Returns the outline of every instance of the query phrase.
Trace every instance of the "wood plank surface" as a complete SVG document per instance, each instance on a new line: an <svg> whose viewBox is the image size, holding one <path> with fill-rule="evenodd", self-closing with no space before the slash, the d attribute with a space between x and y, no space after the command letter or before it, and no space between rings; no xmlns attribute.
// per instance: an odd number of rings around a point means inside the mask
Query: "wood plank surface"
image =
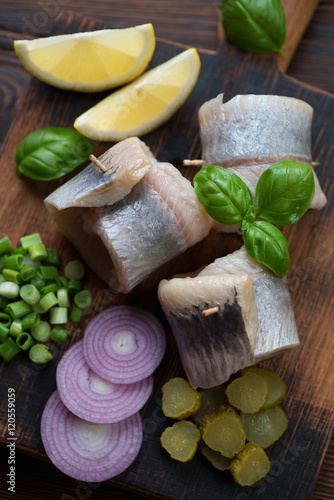
<svg viewBox="0 0 334 500"><path fill-rule="evenodd" d="M329 256L326 252L327 247L331 248L333 242L326 237L326 226L330 224L331 204L326 207L324 213L313 213L307 214L307 221L287 233L290 245L294 248L299 248L298 242L302 239L310 243L308 248L299 249L295 256L295 260L292 264L292 281L294 289L292 293L296 311L302 312L305 303L310 304L313 298L312 293L316 292L316 305L321 299L331 295L329 278L325 272L326 266L330 265ZM260 75L266 74L268 78L266 91L271 92L284 93L288 95L296 95L317 106L319 114L314 127L314 138L318 139L314 146L315 159L326 160L326 163L334 157L332 151L328 146L332 138L330 134L332 122L327 122L326 127L322 126L321 117L329 113L332 100L327 96L300 85L278 74L271 64L273 58L265 56L260 58L251 56L245 58L231 47L226 48L233 61L229 66L229 72L235 74L235 78L228 82L226 77L221 80L221 86L225 89L227 98L239 92L244 93L244 81L237 81L237 77L241 72L240 68L244 68L252 64L255 58L261 69ZM322 397L326 402L319 408L312 408L316 401L311 397L312 404L305 405L305 401L309 401L309 397L313 391L304 389L298 370L303 368L303 363L298 364L291 372L291 368L295 363L294 356L285 358L285 368L278 364L278 369L291 380L292 384L290 388L286 410L296 414L304 411L304 415L291 423L290 448L284 447L285 455L279 452L276 458L282 461L277 464L290 464L294 474L298 462L298 456L303 455L302 461L303 466L316 467L320 465L325 449L323 445L321 451L316 453L311 441L304 449L304 445L294 441L299 435L297 421L301 421L302 426L306 424L311 415L313 424L317 423L319 434L330 427L331 423L330 412L330 402L326 399L329 395L323 392ZM3 150L2 163L9 170L12 159L11 154L21 138L14 131L23 130L28 134L29 128L33 129L42 126L52 119L52 124L63 123L64 119L69 126L73 117L77 114L80 107L79 103L68 101L61 91L57 97L57 105L62 106L67 105L65 116L59 116L54 112L55 108L46 108L54 100L54 92L44 94L42 103L38 102L41 94L41 89L39 82L35 82L29 90L30 100L25 103L22 114L16 120L12 129L12 134L7 140ZM186 116L177 115L172 121L172 132L163 129L156 134L148 136L147 142L152 146L154 152L158 153L159 158L164 159L172 150L177 152L174 158L167 157L168 161L173 161L179 167L182 157L189 153L193 155L199 153L199 149L197 132L193 130L189 131L187 127L187 122L190 118L194 124L196 120L196 110L198 106L196 99L203 99L203 92L194 95L188 104ZM173 270L177 265L184 269L185 259L191 256L193 264L199 264L198 257L200 249L202 258L211 258L218 252L222 251L227 252L240 245L240 241L234 235L227 244L219 238L211 240L211 249L209 253L206 248L201 245L173 264ZM325 315L309 334L309 323L305 318L301 322L301 336L305 340L303 348L303 356L307 356L307 359L313 359L315 355L312 351L314 344L311 340L316 334L316 329L325 327L330 329L330 321L329 312L325 309L333 306L327 299L321 312ZM21 195L26 195L29 200L34 199L33 203L40 203L41 197L45 195L45 190L37 188L34 183L19 184L22 189ZM321 376L319 380L330 373L328 383L333 383L330 367L329 352L334 349L327 337L323 342L329 355L323 356L321 368L317 363L316 367L320 368ZM136 487L135 498L139 498L138 491L146 489L141 482L140 478L134 478L137 472L130 471L131 482L126 478L122 484L122 480L112 483L118 487L131 484ZM59 242L59 235L54 227L47 227L48 223L42 223L41 232L45 234L51 244ZM12 188L1 192L1 200L12 200L16 197L15 188L16 178L10 173L8 179ZM315 478L313 472L313 480L311 476L299 488L298 492L299 496L294 498L308 498ZM159 62L159 57L167 58L166 55L175 53L175 47L161 43L157 51L155 62ZM30 231L25 222L18 212L14 218L15 226L17 235L23 231ZM178 480L181 484L185 479L179 477L179 472L175 471L175 466L162 456L164 473L170 474L172 469ZM247 85L247 91L259 88L259 76L249 71L246 76L250 78ZM32 105L45 105L45 109L49 109L49 113L31 117L28 112ZM204 68L212 79L212 55L204 54L200 56L204 62ZM103 498L104 491L109 492L107 484L95 490L90 488L89 498ZM69 481L62 475L57 476L57 471L54 476L59 479L60 485L57 498L62 498L64 490L62 484L70 484L73 492L73 482ZM155 415L158 420L163 419L158 413L157 398L152 405L145 409L145 415ZM206 95L212 97L217 90L217 84L212 82L208 75L206 82ZM320 264L320 274L315 278L312 271L308 269L310 258L315 260L316 268ZM329 178L322 165L320 175L324 181L327 194L330 195ZM174 137L175 129L182 130L187 137L187 143L183 144L181 140ZM73 255L73 250L67 245L65 241L61 241L61 246L64 256ZM159 385L166 374L158 372L155 396L158 398ZM158 305L153 301L140 299L144 306L155 309ZM174 373L178 368L173 360L167 366L167 373ZM96 305L96 309L105 305L107 296L103 295ZM201 468L197 469L198 463L190 471L189 478L196 474L201 473ZM191 497L192 485L190 481L187 489L186 498L202 498L195 496ZM27 385L34 385L34 378L32 374L24 380ZM9 209L2 208L2 216L13 217ZM305 291L307 279L311 279L312 291ZM151 433L147 428L147 435L157 438L158 429ZM21 77L19 64L13 65L19 76L18 81ZM163 422L152 420L151 424L156 424L160 429ZM11 105L8 109L17 104L17 98L12 98ZM100 289L101 283L92 282L96 290ZM7 117L3 123L4 129L12 117ZM46 471L54 470L53 468L47 469L48 464L43 464L42 468ZM21 376L26 374L26 368L21 366ZM134 295L129 299L138 302L138 296ZM176 356L175 345L169 354ZM269 498L293 498L295 497L273 496ZM146 291L148 287L152 287L152 283L140 289ZM29 226L34 227L35 221L33 217ZM157 450L149 448L153 457ZM125 498L130 498L131 490L127 492ZM151 471L153 466L146 456ZM265 494L270 494L270 483ZM319 443L319 437L315 435L314 440ZM159 487L153 494L161 493ZM298 398L300 396L308 396L303 400ZM24 406L27 402L26 400L21 409L24 414ZM319 315L319 311L314 310L314 315ZM50 185L48 189L52 190L55 185ZM28 474L24 476L29 483ZM89 99L84 103L87 108ZM139 24L137 18L133 24ZM288 448L292 452L290 457L288 452ZM312 441L313 436L307 435ZM80 487L76 484L75 491ZM17 86L19 94L21 87ZM153 489L155 483L152 477ZM160 146L164 140L164 147ZM122 495L120 490L116 494ZM23 394L26 388L22 387ZM322 496L318 498L331 498ZM272 366L277 366L275 361ZM312 227L312 233L308 230ZM318 246L324 239L324 243ZM31 88L35 90L32 94ZM44 390L49 391L50 387ZM71 105L71 110L67 109ZM139 464L139 468L144 466ZM83 491L79 492L83 496ZM34 208L30 213L33 214ZM33 433L30 437L33 439ZM283 455L286 461L282 459ZM176 481L174 477L174 486ZM323 250L322 254L319 249Z"/></svg>

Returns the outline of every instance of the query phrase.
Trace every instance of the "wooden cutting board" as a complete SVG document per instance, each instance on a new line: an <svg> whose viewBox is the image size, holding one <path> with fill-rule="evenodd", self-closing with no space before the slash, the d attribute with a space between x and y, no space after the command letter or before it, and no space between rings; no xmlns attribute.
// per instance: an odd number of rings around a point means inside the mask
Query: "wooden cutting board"
<svg viewBox="0 0 334 500"><path fill-rule="evenodd" d="M55 359L43 372L35 372L24 355L0 367L0 438L3 445L7 445L7 389L12 386L16 392L16 426L17 448L46 460L39 432L40 417L46 401L55 388L55 373L57 361L68 347L81 337L84 328L91 316L109 305L124 302L139 305L152 311L164 322L168 339L167 355L156 373L154 391L150 400L142 412L144 425L144 442L136 461L127 471L111 482L151 496L173 499L232 498L242 500L258 497L268 499L306 499L310 497L333 429L334 413L332 354L334 350L334 339L331 328L334 309L332 248L334 237L332 229L333 211L333 173L330 166L333 161L334 100L332 96L300 84L277 70L276 56L246 54L224 41L216 53L200 52L202 66L199 80L189 99L178 113L164 126L143 138L159 160L171 162L191 179L194 171L182 167L182 158L200 158L200 148L197 112L203 102L224 91L226 100L240 93L275 94L298 97L312 105L315 111L312 132L314 160L318 161L317 174L329 201L323 211L309 211L296 225L284 229L291 253L291 266L288 277L301 343L300 349L269 361L264 365L278 371L287 383L288 392L284 407L290 420L287 434L269 450L272 467L267 478L250 488L239 488L227 473L216 472L198 455L188 464L173 462L160 447L159 438L162 431L170 422L162 415L160 405L160 386L172 376L183 374L175 344L157 300L156 287L160 279L182 271L190 271L240 247L242 243L239 236L212 234L180 257L165 265L148 280L127 296L114 295L89 270L86 285L94 291L94 304L91 312L85 314L80 327L72 329L72 338L63 348L52 347ZM0 185L0 235L8 234L15 246L21 235L38 231L49 248L59 248L64 262L79 256L62 236L43 208L43 199L65 180L40 183L17 177L13 163L13 156L20 142L28 133L48 125L71 126L75 118L108 93L87 95L57 90L33 79L5 141L1 154L2 181ZM289 60L317 2L285 2L288 21L288 37L284 48ZM54 34L93 30L103 27L100 23L68 13L60 16L55 25ZM159 40L150 67L157 66L185 48ZM99 143L94 150L97 157L111 144ZM284 69L286 62L278 57L279 66Z"/></svg>

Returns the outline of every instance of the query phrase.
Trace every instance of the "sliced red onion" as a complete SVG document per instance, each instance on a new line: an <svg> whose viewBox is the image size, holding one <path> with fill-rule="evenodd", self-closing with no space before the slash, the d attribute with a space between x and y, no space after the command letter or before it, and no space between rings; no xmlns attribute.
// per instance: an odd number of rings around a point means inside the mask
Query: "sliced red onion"
<svg viewBox="0 0 334 500"><path fill-rule="evenodd" d="M83 350L86 361L92 370L101 377L111 382L126 384L136 382L151 375L162 360L166 346L165 332L159 320L151 313L141 308L128 305L117 305L104 310L93 318L86 328L83 339Z"/></svg>
<svg viewBox="0 0 334 500"><path fill-rule="evenodd" d="M115 384L104 379L93 372L87 364L83 355L83 342L81 339L71 347L63 356L58 364L56 376L58 392L62 401L71 412L83 419L98 423L111 423L119 421L132 415L141 409L147 401L153 389L153 376L151 375L140 381L130 384Z"/></svg>
<svg viewBox="0 0 334 500"><path fill-rule="evenodd" d="M49 399L42 414L41 425L41 435L45 450L54 465L61 471L74 479L89 482L99 482L115 477L127 469L135 459L140 449L143 437L143 433L141 415L137 413L122 421L110 424L103 424L91 423L76 416L68 410L61 400L57 389Z"/></svg>

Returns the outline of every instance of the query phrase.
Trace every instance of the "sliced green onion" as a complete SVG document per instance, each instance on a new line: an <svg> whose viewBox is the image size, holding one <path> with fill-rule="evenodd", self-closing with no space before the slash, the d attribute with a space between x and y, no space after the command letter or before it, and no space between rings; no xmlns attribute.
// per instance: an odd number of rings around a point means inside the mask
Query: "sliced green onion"
<svg viewBox="0 0 334 500"><path fill-rule="evenodd" d="M6 256L0 256L0 271L2 271L5 267L5 262Z"/></svg>
<svg viewBox="0 0 334 500"><path fill-rule="evenodd" d="M65 288L61 288L57 291L57 295L58 303L59 307L70 307L70 303L68 290Z"/></svg>
<svg viewBox="0 0 334 500"><path fill-rule="evenodd" d="M11 251L12 249L12 245L8 237L9 236L5 236L0 239L0 255L2 255Z"/></svg>
<svg viewBox="0 0 334 500"><path fill-rule="evenodd" d="M9 328L4 325L0 323L0 342L3 342L8 338L9 334Z"/></svg>
<svg viewBox="0 0 334 500"><path fill-rule="evenodd" d="M53 249L47 249L46 252L47 252L47 256L44 262L47 264L57 266L61 265L60 264L60 256L58 251Z"/></svg>
<svg viewBox="0 0 334 500"><path fill-rule="evenodd" d="M5 260L5 267L9 269L14 269L12 270L18 271L23 267L25 260L23 255L21 254L14 254L7 256Z"/></svg>
<svg viewBox="0 0 334 500"><path fill-rule="evenodd" d="M30 334L26 332L21 332L16 339L16 343L20 349L26 351L30 349L33 344L33 340Z"/></svg>
<svg viewBox="0 0 334 500"><path fill-rule="evenodd" d="M21 322L22 320L22 328L23 330L27 330L34 326L38 325L38 324L40 320L39 314L36 312L32 312L22 317Z"/></svg>
<svg viewBox="0 0 334 500"><path fill-rule="evenodd" d="M70 294L75 294L81 290L81 280L79 279L69 279L68 283L67 288Z"/></svg>
<svg viewBox="0 0 334 500"><path fill-rule="evenodd" d="M66 307L54 307L50 309L50 324L66 324L68 320L68 308Z"/></svg>
<svg viewBox="0 0 334 500"><path fill-rule="evenodd" d="M74 295L74 302L77 307L83 310L86 310L90 308L92 303L92 292L89 290L82 290Z"/></svg>
<svg viewBox="0 0 334 500"><path fill-rule="evenodd" d="M32 261L40 261L44 260L47 256L47 253L45 248L43 244L41 243L35 243L37 244L30 245L28 248L29 255Z"/></svg>
<svg viewBox="0 0 334 500"><path fill-rule="evenodd" d="M48 340L50 336L50 332L51 328L48 322L44 321L40 321L36 326L31 327L31 328L30 332L33 338L39 342L44 342Z"/></svg>
<svg viewBox="0 0 334 500"><path fill-rule="evenodd" d="M74 260L67 263L64 270L65 277L66 277L71 280L72 279L79 279L83 278L84 274L84 268L83 264L79 261L78 260Z"/></svg>
<svg viewBox="0 0 334 500"><path fill-rule="evenodd" d="M33 265L29 264L24 264L20 270L20 272L19 273L23 282L30 281L36 274L36 269Z"/></svg>
<svg viewBox="0 0 334 500"><path fill-rule="evenodd" d="M11 299L4 297L0 295L0 308L4 310L9 303L10 303Z"/></svg>
<svg viewBox="0 0 334 500"><path fill-rule="evenodd" d="M55 278L55 282L57 283L58 288L67 288L68 286L68 281L66 277L64 276L57 276L59 277Z"/></svg>
<svg viewBox="0 0 334 500"><path fill-rule="evenodd" d="M44 313L50 309L55 306L58 302L54 292L50 292L40 299L39 303Z"/></svg>
<svg viewBox="0 0 334 500"><path fill-rule="evenodd" d="M36 276L31 279L30 284L32 284L39 290L41 290L46 284L46 280L44 280L40 278L37 276Z"/></svg>
<svg viewBox="0 0 334 500"><path fill-rule="evenodd" d="M39 291L34 285L30 284L26 284L21 287L19 292L21 297L27 304L32 305L38 303L41 297L41 295Z"/></svg>
<svg viewBox="0 0 334 500"><path fill-rule="evenodd" d="M8 362L20 352L20 349L13 340L10 337L0 344L0 355L4 361Z"/></svg>
<svg viewBox="0 0 334 500"><path fill-rule="evenodd" d="M0 276L0 284L5 281L5 279L1 273Z"/></svg>
<svg viewBox="0 0 334 500"><path fill-rule="evenodd" d="M57 326L53 327L50 333L50 339L54 341L55 342L62 344L65 342L69 334L69 331L59 325L55 325Z"/></svg>
<svg viewBox="0 0 334 500"><path fill-rule="evenodd" d="M10 326L12 322L11 318L8 314L2 313L0 313L0 324L6 327L8 327Z"/></svg>
<svg viewBox="0 0 334 500"><path fill-rule="evenodd" d="M44 314L45 312L43 308L40 304L39 302L31 306L31 310L34 312L38 313L39 314Z"/></svg>
<svg viewBox="0 0 334 500"><path fill-rule="evenodd" d="M76 307L72 309L70 313L70 321L74 323L78 323L80 320L82 315L82 311L80 308L76 308Z"/></svg>
<svg viewBox="0 0 334 500"><path fill-rule="evenodd" d="M15 319L14 320L10 326L9 332L11 336L12 336L16 338L23 330L22 326L22 322L19 318Z"/></svg>
<svg viewBox="0 0 334 500"><path fill-rule="evenodd" d="M11 281L5 281L1 283L0 284L0 295L7 298L12 299L18 297L20 290L20 285Z"/></svg>
<svg viewBox="0 0 334 500"><path fill-rule="evenodd" d="M56 294L58 290L58 286L57 286L56 282L52 283L47 284L40 289L41 296L44 296L49 293L52 292Z"/></svg>
<svg viewBox="0 0 334 500"><path fill-rule="evenodd" d="M28 251L26 248L20 247L16 247L18 248L13 249L11 253L14 254L19 254L24 256L25 257L27 255Z"/></svg>
<svg viewBox="0 0 334 500"><path fill-rule="evenodd" d="M43 344L35 344L30 348L29 353L29 357L31 361L39 365L45 364L46 363L53 359L53 357L51 353L47 347Z"/></svg>
<svg viewBox="0 0 334 500"><path fill-rule="evenodd" d="M30 312L31 312L31 308L30 307L25 301L21 300L19 301L13 302L8 304L5 309L5 312L10 314L12 318L16 319L21 317L24 316Z"/></svg>
<svg viewBox="0 0 334 500"><path fill-rule="evenodd" d="M2 273L6 281L10 281L15 283L20 284L22 283L22 279L18 271L6 268L5 267L2 271Z"/></svg>
<svg viewBox="0 0 334 500"><path fill-rule="evenodd" d="M42 240L39 234L40 233L34 233L27 235L20 238L21 246L24 248L28 248L32 245L39 243L42 243Z"/></svg>
<svg viewBox="0 0 334 500"><path fill-rule="evenodd" d="M37 270L36 271L38 277L42 279L48 280L52 280L56 279L58 275L58 271L57 267L53 266L38 266Z"/></svg>

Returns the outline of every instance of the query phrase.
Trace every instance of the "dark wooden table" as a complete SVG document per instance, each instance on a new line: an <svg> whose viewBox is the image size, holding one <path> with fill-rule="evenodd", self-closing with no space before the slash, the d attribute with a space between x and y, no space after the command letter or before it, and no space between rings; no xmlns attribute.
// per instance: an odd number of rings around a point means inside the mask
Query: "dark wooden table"
<svg viewBox="0 0 334 500"><path fill-rule="evenodd" d="M219 1L187 0L170 1L164 0L131 0L125 3L121 0L97 0L93 2L86 0L2 0L0 7L0 147L27 87L30 78L17 59L12 48L12 39L19 38L45 36L49 34L56 15L63 10L72 10L87 16L105 21L116 27L125 27L152 21L157 37L213 51L217 46L219 35ZM141 499L137 492L124 491L108 483L99 486L83 484L66 477L49 463L18 453L16 468L16 494L7 491L6 476L8 472L7 451L1 447L0 452L1 459L0 472L0 500L16 498L23 500L110 499ZM334 94L334 0L321 0L287 70L287 74L300 81ZM334 499L334 438L332 440L323 461L318 480L312 500Z"/></svg>

